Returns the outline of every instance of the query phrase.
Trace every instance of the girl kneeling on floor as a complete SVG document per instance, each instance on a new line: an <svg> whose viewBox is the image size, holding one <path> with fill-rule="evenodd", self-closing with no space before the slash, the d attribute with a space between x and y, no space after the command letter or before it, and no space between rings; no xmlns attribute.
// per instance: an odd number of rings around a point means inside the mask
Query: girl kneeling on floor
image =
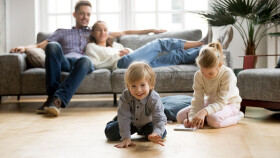
<svg viewBox="0 0 280 158"><path fill-rule="evenodd" d="M222 51L222 47L220 43L211 43L202 48L196 60L197 65L201 68L195 73L194 80L193 88L194 92L193 95L193 99L190 106L183 109L178 112L177 117L177 122L184 124L185 127L199 128L203 128L205 117L209 126L216 128L226 127L237 124L240 119L244 117L244 114L240 110L240 106L241 98L239 95L239 91L236 85L237 79L235 75L231 69L223 64L224 62L224 56Z"/></svg>

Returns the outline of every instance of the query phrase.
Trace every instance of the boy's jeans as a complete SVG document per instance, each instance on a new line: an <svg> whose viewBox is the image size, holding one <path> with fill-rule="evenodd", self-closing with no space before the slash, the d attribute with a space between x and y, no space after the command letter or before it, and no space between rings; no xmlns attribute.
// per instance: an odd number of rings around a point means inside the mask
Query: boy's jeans
<svg viewBox="0 0 280 158"><path fill-rule="evenodd" d="M118 121L111 121L107 123L105 130L105 134L108 140L112 141L116 141L121 139L121 137L119 131ZM137 133L141 135L145 135L148 139L148 135L152 133L153 131L153 123L151 122L144 125L139 131L135 126L131 125L131 135L132 135L137 132ZM162 139L166 137L167 132L165 129L165 132L163 134Z"/></svg>
<svg viewBox="0 0 280 158"><path fill-rule="evenodd" d="M46 85L47 95L50 97L57 97L61 99L63 103L62 107L63 107L67 106L70 100L74 94L80 84L83 80L87 74L91 73L94 69L94 67L90 59L86 56L84 56L78 59L76 58L66 58L64 55L60 44L56 42L49 42L49 43L46 47L46 58L45 62L46 74ZM69 72L69 74L65 80L61 83L60 76L61 78L61 71Z"/></svg>

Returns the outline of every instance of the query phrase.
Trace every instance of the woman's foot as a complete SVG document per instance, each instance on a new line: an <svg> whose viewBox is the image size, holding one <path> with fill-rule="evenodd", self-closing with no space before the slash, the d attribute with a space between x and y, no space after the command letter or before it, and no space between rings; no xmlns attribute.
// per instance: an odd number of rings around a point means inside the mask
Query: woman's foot
<svg viewBox="0 0 280 158"><path fill-rule="evenodd" d="M222 44L223 48L223 49L227 49L233 38L233 31L232 26L230 26L226 29L225 33L218 37L217 41L218 39L218 43L219 42Z"/></svg>
<svg viewBox="0 0 280 158"><path fill-rule="evenodd" d="M200 42L204 43L202 44L207 44L212 42L212 38L213 34L212 32L212 28L209 24L208 29L208 31L206 36L201 39Z"/></svg>

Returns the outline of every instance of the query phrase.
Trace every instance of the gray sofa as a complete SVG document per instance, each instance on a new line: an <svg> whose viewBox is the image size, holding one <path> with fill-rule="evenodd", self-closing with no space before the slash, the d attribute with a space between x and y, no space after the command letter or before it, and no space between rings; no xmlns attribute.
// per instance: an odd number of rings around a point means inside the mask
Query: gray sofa
<svg viewBox="0 0 280 158"><path fill-rule="evenodd" d="M238 73L238 80L237 84L240 92L240 96L242 97L241 108L241 112L242 110L245 114L246 106L259 107L266 108L272 110L280 110L280 69L261 68L259 69L250 69L244 70Z"/></svg>
<svg viewBox="0 0 280 158"><path fill-rule="evenodd" d="M0 53L0 97L14 95L18 96L25 95L46 95L45 80L45 68L36 68L28 66L25 54ZM155 90L160 93L173 92L191 92L193 91L192 87L194 74L199 68L194 64L190 64L188 65L178 65L154 68L156 75L156 83ZM116 94L120 94L125 89L124 82L124 77L125 69L118 69L112 72L107 69L100 69L94 71L86 77L76 92L76 94L114 94L114 101L116 104ZM201 39L202 34L200 30L185 30L187 31L169 32L152 35L125 35L117 39L118 42L129 48L136 49L144 44L157 38L178 38L195 41ZM50 34L43 33L39 33L37 36L37 43L43 40ZM226 64L230 67L230 53L228 50L224 50L226 57ZM61 79L63 80L69 73L63 71Z"/></svg>

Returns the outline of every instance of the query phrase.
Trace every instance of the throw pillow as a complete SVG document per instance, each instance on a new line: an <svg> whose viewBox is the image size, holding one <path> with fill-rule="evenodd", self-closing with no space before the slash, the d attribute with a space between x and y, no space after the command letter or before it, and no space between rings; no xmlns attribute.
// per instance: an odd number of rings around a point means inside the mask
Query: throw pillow
<svg viewBox="0 0 280 158"><path fill-rule="evenodd" d="M177 121L176 116L179 111L184 108L190 105L191 105L191 101L193 98L193 97L185 95L174 95L176 96L172 96L162 97L161 99L165 109L164 110L165 115L167 116L167 120L173 121Z"/></svg>
<svg viewBox="0 0 280 158"><path fill-rule="evenodd" d="M44 68L45 66L45 51L43 49L39 48L31 48L27 49L25 53L26 55L27 61L32 67L39 68Z"/></svg>

